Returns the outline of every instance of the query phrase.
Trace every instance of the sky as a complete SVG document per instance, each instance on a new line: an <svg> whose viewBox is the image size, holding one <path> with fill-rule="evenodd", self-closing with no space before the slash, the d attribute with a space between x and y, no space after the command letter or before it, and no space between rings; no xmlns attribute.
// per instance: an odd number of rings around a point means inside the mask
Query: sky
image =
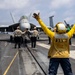
<svg viewBox="0 0 75 75"><path fill-rule="evenodd" d="M34 12L38 12L36 13L40 12L40 16L44 23L45 23L48 27L50 23L49 21L49 17L53 15L54 15L53 19L54 27L56 23L60 22L64 22L65 19L67 23L71 25L75 23L75 0L0 0L0 25L3 25L1 24L5 25L9 25L13 24L13 23L10 13L11 12L13 16L16 23L18 22L21 16L25 15L29 17L30 13L31 15L29 21L31 23L36 24L34 25L39 25L37 21L32 17Z"/></svg>

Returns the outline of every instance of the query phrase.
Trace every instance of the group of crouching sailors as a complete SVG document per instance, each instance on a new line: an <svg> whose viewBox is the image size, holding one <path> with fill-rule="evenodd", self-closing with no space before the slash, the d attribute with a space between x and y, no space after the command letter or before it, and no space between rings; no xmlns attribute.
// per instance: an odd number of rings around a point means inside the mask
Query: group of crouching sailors
<svg viewBox="0 0 75 75"><path fill-rule="evenodd" d="M26 27L25 31L22 32L18 26L17 28L14 32L14 40L15 44L14 48L17 48L17 45L19 49L20 48L22 43L24 46L24 47L28 45L26 44L29 42L31 42L31 47L34 48L36 47L36 42L38 34L38 31L37 31L35 26L34 29L31 31L29 31Z"/></svg>

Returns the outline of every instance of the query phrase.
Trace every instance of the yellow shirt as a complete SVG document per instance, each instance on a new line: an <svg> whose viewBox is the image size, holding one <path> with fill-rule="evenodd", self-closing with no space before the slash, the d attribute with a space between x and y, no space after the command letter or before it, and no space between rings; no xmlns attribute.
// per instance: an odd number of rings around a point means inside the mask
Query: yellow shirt
<svg viewBox="0 0 75 75"><path fill-rule="evenodd" d="M53 32L47 28L47 27L40 18L37 20L46 34L51 38L52 42L51 46L48 53L48 57L53 58L68 58L70 53L69 44L69 39L71 38L75 31L75 24L68 33L62 34L58 34L54 32Z"/></svg>

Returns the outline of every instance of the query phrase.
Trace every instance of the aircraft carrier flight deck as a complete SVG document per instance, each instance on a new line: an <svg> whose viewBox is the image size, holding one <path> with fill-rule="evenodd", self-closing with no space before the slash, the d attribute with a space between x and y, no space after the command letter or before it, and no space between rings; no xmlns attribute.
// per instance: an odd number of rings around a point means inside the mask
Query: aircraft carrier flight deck
<svg viewBox="0 0 75 75"><path fill-rule="evenodd" d="M47 37L44 33L40 34L39 39L38 41L37 39L37 43L36 48L31 48L31 43L28 43L26 48L23 43L21 46L22 47L18 49L17 47L15 50L14 46L14 42L10 42L10 35L8 34L0 33L0 75L48 75L49 59L47 56L48 52L48 50L50 46L48 43L49 42L48 39L48 35ZM70 46L70 60L73 72L75 75L75 38L73 38L71 39L72 43ZM57 75L64 75L62 70L61 66L59 66L58 73Z"/></svg>

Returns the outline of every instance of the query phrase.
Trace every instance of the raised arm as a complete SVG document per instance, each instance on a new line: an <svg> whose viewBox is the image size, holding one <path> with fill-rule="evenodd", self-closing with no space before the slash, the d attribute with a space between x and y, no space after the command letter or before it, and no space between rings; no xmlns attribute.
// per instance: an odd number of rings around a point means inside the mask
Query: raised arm
<svg viewBox="0 0 75 75"><path fill-rule="evenodd" d="M54 35L54 32L53 32L49 29L48 28L43 22L40 17L39 14L38 12L38 14L34 13L33 16L38 22L42 28L45 33L52 39Z"/></svg>

